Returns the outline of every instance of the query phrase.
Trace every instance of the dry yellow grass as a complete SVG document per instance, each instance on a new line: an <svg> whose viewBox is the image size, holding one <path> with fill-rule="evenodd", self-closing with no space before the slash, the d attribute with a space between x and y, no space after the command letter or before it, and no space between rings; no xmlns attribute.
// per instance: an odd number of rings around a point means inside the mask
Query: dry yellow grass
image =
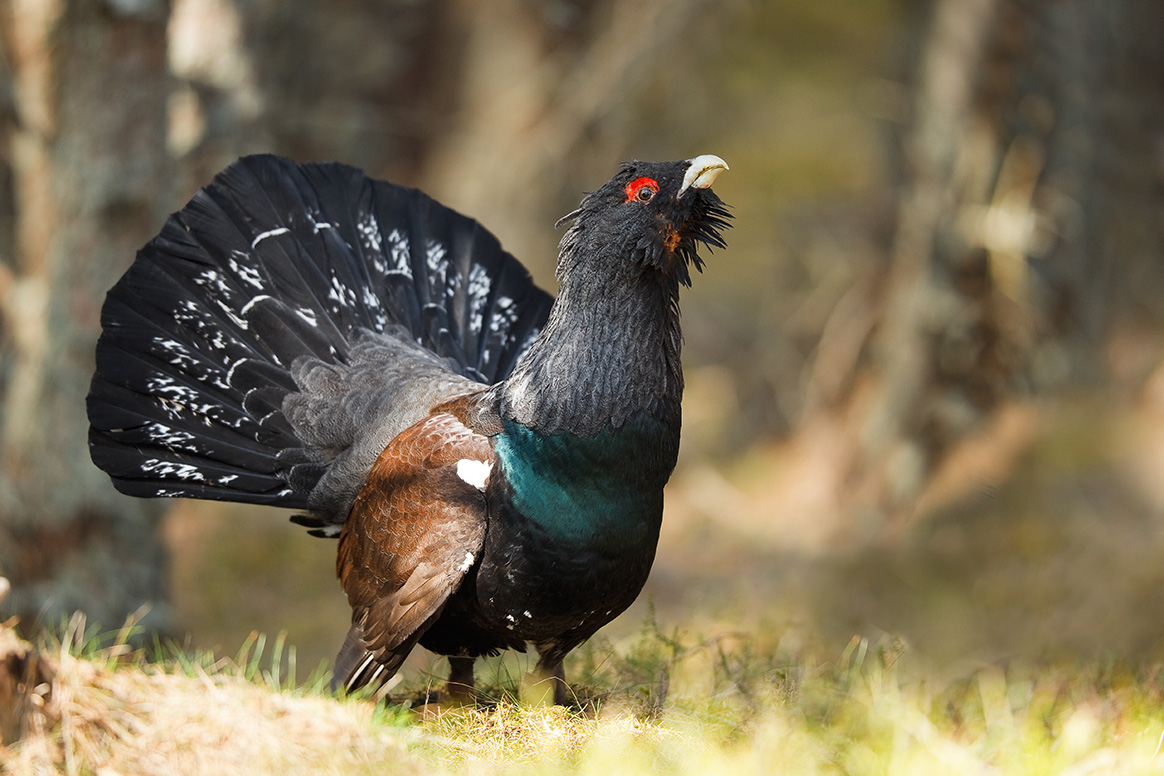
<svg viewBox="0 0 1164 776"><path fill-rule="evenodd" d="M0 771L15 774L265 774L269 773L394 774L680 774L717 775L838 773L853 774L1144 774L1164 772L1164 684L1161 670L1080 664L1074 667L985 667L953 683L938 684L900 669L909 659L893 641L880 646L856 638L830 662L766 651L759 643L735 639L681 640L648 624L636 641L617 650L601 643L579 659L599 662L580 709L524 707L505 697L489 706L447 709L431 706L413 712L364 700L337 700L304 688L274 688L273 671L257 671L258 645L244 649L244 660L207 663L181 657L162 664L148 664L116 647L76 657L77 646L43 654L43 683L22 688L31 702L20 740L0 749Z"/></svg>
<svg viewBox="0 0 1164 776"><path fill-rule="evenodd" d="M196 663L188 664L194 675L175 673L135 661L118 662L116 649L91 659L76 657L65 647L52 654L39 653L44 669L40 685L20 688L31 701L23 718L20 740L0 752L0 763L10 773L184 774L214 774L298 772L357 772L373 758L380 762L398 755L404 772L414 772L405 766L416 761L407 754L407 732L375 723L376 707L368 701L339 702L325 697L275 692L234 670L207 670ZM20 647L7 629L6 645L11 649Z"/></svg>

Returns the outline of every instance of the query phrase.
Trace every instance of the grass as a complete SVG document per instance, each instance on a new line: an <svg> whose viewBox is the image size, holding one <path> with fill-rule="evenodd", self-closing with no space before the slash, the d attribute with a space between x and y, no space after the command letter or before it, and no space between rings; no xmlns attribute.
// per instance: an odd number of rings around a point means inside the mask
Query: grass
<svg viewBox="0 0 1164 776"><path fill-rule="evenodd" d="M53 676L34 689L23 738L0 751L0 768L6 773L132 774L271 773L719 774L1152 773L1164 771L1164 675L1158 665L1133 669L1114 664L984 666L958 679L938 681L926 677L897 640L854 639L821 659L806 650L793 654L754 635L697 636L663 631L650 617L636 636L619 646L598 639L575 654L568 670L578 681L572 708L530 708L513 699L521 667L502 662L484 671L483 703L473 708L420 708L329 697L321 670L302 680L295 678L293 651L281 640L253 636L231 660L166 648L151 655L128 646L128 629L103 639L74 619L58 641L40 645ZM393 690L396 699L414 697L431 680L424 678Z"/></svg>

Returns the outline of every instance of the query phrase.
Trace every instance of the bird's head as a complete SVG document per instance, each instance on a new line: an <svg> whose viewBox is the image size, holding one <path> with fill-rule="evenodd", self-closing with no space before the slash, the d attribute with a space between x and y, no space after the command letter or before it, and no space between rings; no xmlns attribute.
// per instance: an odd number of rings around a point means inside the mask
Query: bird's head
<svg viewBox="0 0 1164 776"><path fill-rule="evenodd" d="M599 270L591 262L623 262L626 266L615 268L635 274L651 270L666 274L689 286L691 265L701 272L703 262L696 252L700 243L714 247L725 247L721 232L729 226L730 212L710 187L718 175L729 167L719 156L703 155L675 162L626 162L612 179L596 191L587 195L577 210L562 219L559 224L572 219L574 223L562 239L558 276L564 278L574 267L590 265L590 270Z"/></svg>

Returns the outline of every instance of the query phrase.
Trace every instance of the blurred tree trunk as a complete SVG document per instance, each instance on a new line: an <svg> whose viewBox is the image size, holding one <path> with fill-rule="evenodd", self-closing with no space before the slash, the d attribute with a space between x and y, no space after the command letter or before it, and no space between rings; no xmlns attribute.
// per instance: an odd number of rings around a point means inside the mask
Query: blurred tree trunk
<svg viewBox="0 0 1164 776"><path fill-rule="evenodd" d="M169 7L164 0L9 0L0 7L10 101L2 144L6 191L3 238L2 349L0 389L0 574L10 577L14 590L3 606L31 623L38 616L50 624L78 608L107 627L116 627L143 603L153 603L154 625L164 625L164 560L156 526L157 507L153 503L119 496L89 460L84 399L92 372L100 304L109 285L129 264L137 250L157 228L172 204L165 139L167 110L166 27Z"/></svg>
<svg viewBox="0 0 1164 776"><path fill-rule="evenodd" d="M1161 142L1164 138L1164 15L1152 0L1103 3L1081 0L937 0L918 65L914 114L903 147L904 179L882 317L873 344L873 387L851 485L854 500L872 526L901 525L933 472L956 443L979 428L1009 398L1057 393L1069 386L1094 386L1108 376L1134 380L1139 369L1154 366L1155 358L1129 358L1122 365L1110 362L1111 343L1158 313L1164 282L1161 271Z"/></svg>
<svg viewBox="0 0 1164 776"><path fill-rule="evenodd" d="M423 162L429 141L442 130L461 60L461 47L450 29L449 0L348 0L334 4L315 0L174 0L169 62L176 81L172 150L181 160L188 190L193 191L241 154L272 151L301 161L336 160L359 166L375 176L408 179Z"/></svg>
<svg viewBox="0 0 1164 776"><path fill-rule="evenodd" d="M645 152L642 135L649 132L660 146L667 147L666 127L653 126L635 113L653 74L672 72L697 48L699 24L715 5L704 0L649 0L532 4L521 0L459 1L452 6L463 43L456 106L445 131L434 136L421 188L443 191L449 204L475 216L500 236L507 249L529 263L539 281L550 286L558 235L548 229L555 219L576 207L580 193L606 180L620 161Z"/></svg>
<svg viewBox="0 0 1164 776"><path fill-rule="evenodd" d="M182 161L185 187L192 191L240 154L271 150L300 160L337 159L363 168L370 173L432 192L450 206L474 216L500 236L507 249L531 263L540 280L550 284L558 235L548 227L576 205L580 192L608 177L616 162L633 152L634 120L627 120L651 75L680 63L697 43L676 47L675 40L689 40L715 5L704 0L662 0L531 3L524 0L348 0L337 5L301 0L175 0L170 62L176 78L174 150ZM665 128L649 128L657 139Z"/></svg>

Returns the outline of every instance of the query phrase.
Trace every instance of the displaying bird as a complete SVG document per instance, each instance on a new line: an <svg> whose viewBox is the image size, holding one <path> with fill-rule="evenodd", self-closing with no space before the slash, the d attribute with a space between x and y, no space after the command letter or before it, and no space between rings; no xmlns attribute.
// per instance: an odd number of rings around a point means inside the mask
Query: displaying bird
<svg viewBox="0 0 1164 776"><path fill-rule="evenodd" d="M91 456L123 493L145 497L195 497L281 506L303 511L293 519L320 536L339 537L337 572L352 609L352 624L336 659L333 686L347 690L388 680L418 643L450 659L449 693L472 698L474 658L532 645L539 653L535 676L548 681L555 703L566 703L563 657L629 606L646 582L660 531L664 487L677 461L683 382L678 294L701 264L699 245L722 247L730 213L709 186L727 165L715 155L668 163L629 162L567 217L557 265L560 293L554 301L484 227L414 190L378 181L342 164L302 164L267 155L242 158L222 172L164 225L106 297L88 406Z"/></svg>

